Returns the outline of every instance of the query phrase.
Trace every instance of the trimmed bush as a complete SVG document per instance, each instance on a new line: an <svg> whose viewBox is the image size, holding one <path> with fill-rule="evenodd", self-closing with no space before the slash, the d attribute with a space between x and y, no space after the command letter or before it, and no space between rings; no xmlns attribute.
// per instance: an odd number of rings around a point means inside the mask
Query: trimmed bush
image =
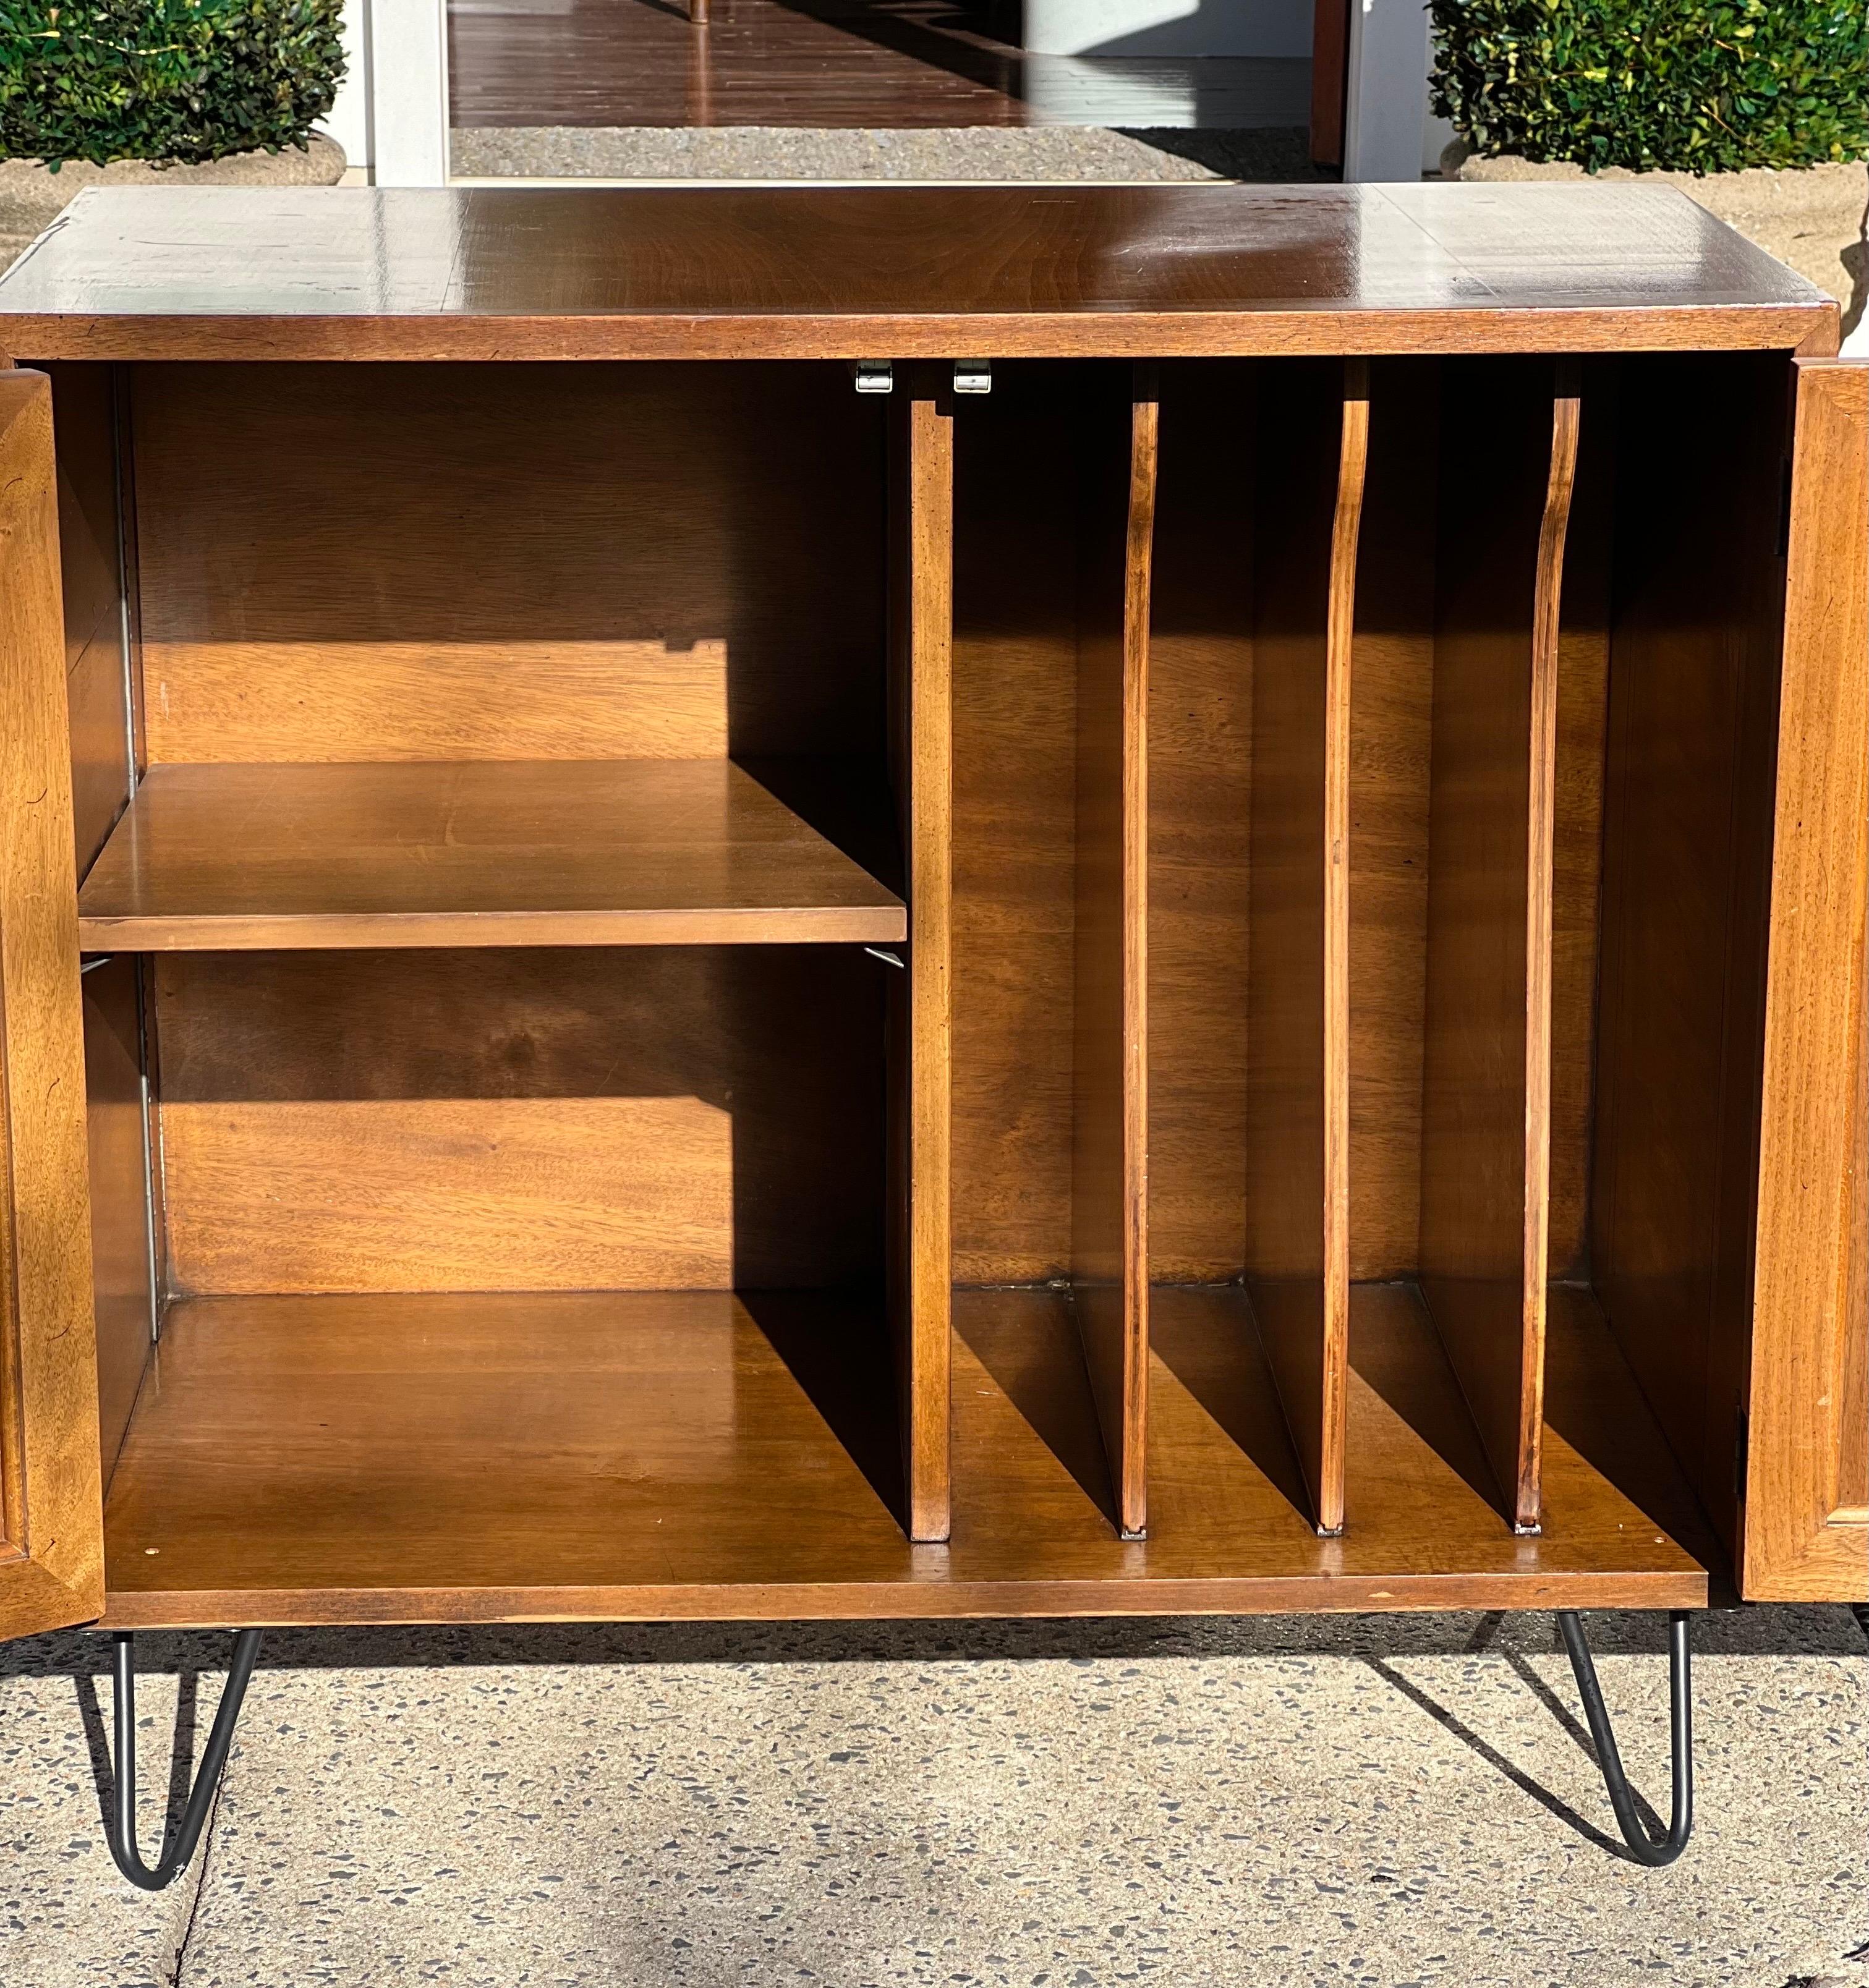
<svg viewBox="0 0 1869 1988"><path fill-rule="evenodd" d="M0 157L107 163L124 159L203 162L261 147L271 151L304 143L314 122L330 110L344 63L340 32L342 0L0 0Z"/></svg>
<svg viewBox="0 0 1869 1988"><path fill-rule="evenodd" d="M1430 0L1437 48L1434 104L1477 152L1520 154L1532 161L1706 173L1755 167L1795 167L1869 157L1869 7L1864 0Z"/></svg>

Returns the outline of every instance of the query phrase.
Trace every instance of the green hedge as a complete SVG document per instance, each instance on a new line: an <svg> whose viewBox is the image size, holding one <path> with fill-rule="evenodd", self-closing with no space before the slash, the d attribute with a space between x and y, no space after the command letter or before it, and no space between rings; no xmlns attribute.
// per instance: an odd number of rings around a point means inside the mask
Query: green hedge
<svg viewBox="0 0 1869 1988"><path fill-rule="evenodd" d="M1519 154L1533 161L1708 172L1759 166L1783 167L1869 157L1869 5L1863 0L1430 0L1437 46L1434 104L1477 152Z"/></svg>
<svg viewBox="0 0 1869 1988"><path fill-rule="evenodd" d="M340 34L340 0L0 0L0 156L107 163L120 159L206 161L245 150L303 144L313 123L330 110L344 63Z"/></svg>

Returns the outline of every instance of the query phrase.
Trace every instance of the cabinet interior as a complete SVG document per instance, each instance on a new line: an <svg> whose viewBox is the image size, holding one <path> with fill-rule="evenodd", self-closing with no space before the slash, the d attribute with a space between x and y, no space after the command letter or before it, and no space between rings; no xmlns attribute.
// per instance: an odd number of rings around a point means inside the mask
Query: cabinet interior
<svg viewBox="0 0 1869 1988"><path fill-rule="evenodd" d="M831 363L55 365L111 1616L127 1624L480 1616L1047 1612L1529 1604L1688 1605L1728 1567L1747 1346L1783 564L1783 355L1006 363L980 397L906 366L885 397Z"/></svg>

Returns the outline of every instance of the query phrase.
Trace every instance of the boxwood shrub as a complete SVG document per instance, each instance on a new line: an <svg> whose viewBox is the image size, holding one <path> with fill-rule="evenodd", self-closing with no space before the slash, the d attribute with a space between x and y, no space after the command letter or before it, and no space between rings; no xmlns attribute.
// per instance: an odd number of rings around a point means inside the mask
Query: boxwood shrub
<svg viewBox="0 0 1869 1988"><path fill-rule="evenodd" d="M1869 157L1869 7L1864 0L1430 0L1437 42L1434 105L1476 151L1535 160L1705 173L1759 166L1785 167Z"/></svg>
<svg viewBox="0 0 1869 1988"><path fill-rule="evenodd" d="M330 109L344 63L340 32L342 0L0 0L0 156L106 164L120 158L203 162L256 147L273 150L303 143L313 123Z"/></svg>

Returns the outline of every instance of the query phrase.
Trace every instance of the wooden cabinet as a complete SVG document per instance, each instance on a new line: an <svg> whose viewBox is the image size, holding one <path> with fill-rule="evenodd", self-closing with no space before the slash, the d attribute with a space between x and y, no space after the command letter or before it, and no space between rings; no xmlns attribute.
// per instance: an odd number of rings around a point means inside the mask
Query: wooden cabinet
<svg viewBox="0 0 1869 1988"><path fill-rule="evenodd" d="M1712 1595L1861 1597L1866 1581L1864 1015L1869 371L1835 358L1835 307L1678 196L1630 188L88 193L0 285L0 602L4 1288L0 1629L329 1621L1702 1605Z"/></svg>

